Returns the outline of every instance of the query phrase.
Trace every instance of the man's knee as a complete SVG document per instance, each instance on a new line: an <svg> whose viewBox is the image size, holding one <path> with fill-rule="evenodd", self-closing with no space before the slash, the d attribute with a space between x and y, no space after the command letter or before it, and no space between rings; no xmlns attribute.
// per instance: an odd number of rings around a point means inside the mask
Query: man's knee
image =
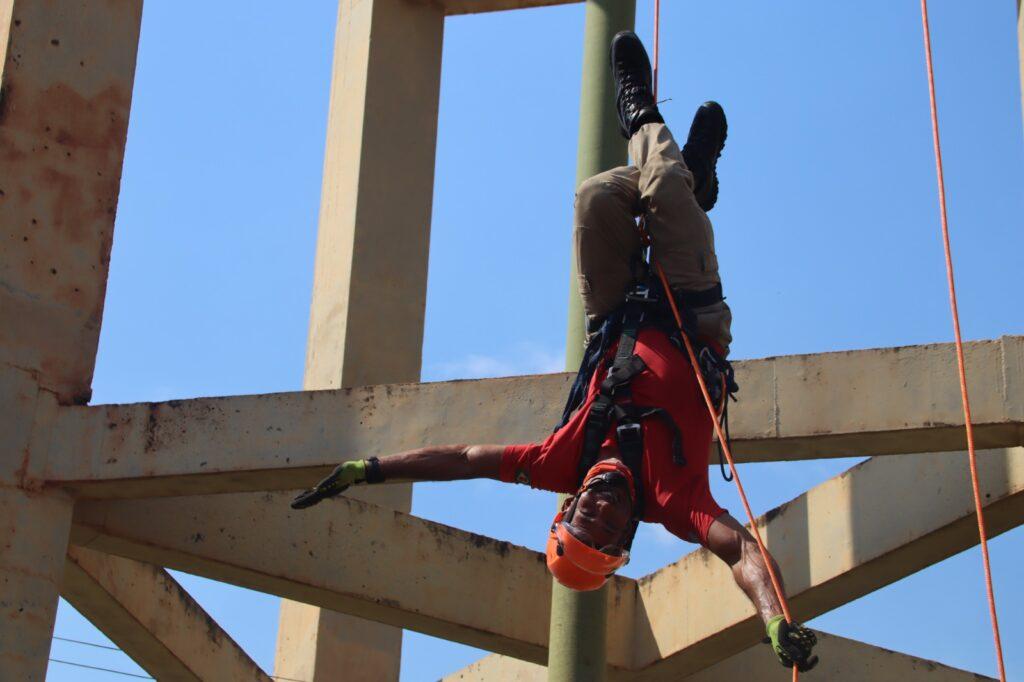
<svg viewBox="0 0 1024 682"><path fill-rule="evenodd" d="M631 213L631 199L626 192L607 176L606 172L587 179L579 187L576 193L575 211L577 216L587 216L592 215L605 216L611 211L623 213Z"/></svg>
<svg viewBox="0 0 1024 682"><path fill-rule="evenodd" d="M608 194L611 190L599 176L595 176L587 179L580 185L576 193L575 208L577 214L587 214L601 209L603 203L609 200Z"/></svg>

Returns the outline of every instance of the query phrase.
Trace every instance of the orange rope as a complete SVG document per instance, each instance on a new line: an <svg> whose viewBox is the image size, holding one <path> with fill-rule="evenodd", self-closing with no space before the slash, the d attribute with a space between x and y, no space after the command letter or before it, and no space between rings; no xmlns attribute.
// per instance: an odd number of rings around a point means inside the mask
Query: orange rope
<svg viewBox="0 0 1024 682"><path fill-rule="evenodd" d="M654 0L654 19L653 42L653 96L656 103L657 101L658 76L659 62L659 51L660 15L660 0Z"/></svg>
<svg viewBox="0 0 1024 682"><path fill-rule="evenodd" d="M762 556L776 594L787 622L793 621L783 589L757 525L734 461L728 441L716 416L716 411L699 367L696 356L688 336L684 331L682 318L673 296L671 295L668 281L660 264L655 263L655 268L673 312L676 321L679 326L686 350L711 418L714 429L735 481L740 498L750 524L751 530ZM798 680L798 669L794 664L793 671L793 679Z"/></svg>
<svg viewBox="0 0 1024 682"><path fill-rule="evenodd" d="M969 464L979 533L988 603L1000 678L1004 682L1006 678L994 593L988 549L987 536L981 497L966 375L964 353L959 320L949 233L936 97L927 4L927 0L921 0L922 18L934 148L936 161L942 237L944 249L949 297L954 331L956 352L969 458Z"/></svg>
<svg viewBox="0 0 1024 682"><path fill-rule="evenodd" d="M751 531L755 539L786 621L792 624L793 620L781 582L759 530L735 464L728 441L724 433L715 407L702 374L691 342L685 331L682 318L661 265L655 261L652 254L652 261L672 310L676 322L680 330L684 345L711 419L714 430L729 466L750 525ZM654 28L652 77L653 83L653 97L657 100L659 52L660 0L654 0ZM792 682L799 682L799 672L795 663L792 669ZM646 231L641 224L642 236Z"/></svg>

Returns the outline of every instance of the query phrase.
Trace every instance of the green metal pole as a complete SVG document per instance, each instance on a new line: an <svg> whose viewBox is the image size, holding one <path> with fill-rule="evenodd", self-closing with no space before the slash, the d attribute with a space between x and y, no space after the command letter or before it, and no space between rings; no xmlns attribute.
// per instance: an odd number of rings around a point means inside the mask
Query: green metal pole
<svg viewBox="0 0 1024 682"><path fill-rule="evenodd" d="M626 163L627 157L626 141L620 136L614 104L614 84L611 77L608 58L610 42L616 32L633 28L635 19L635 0L587 0L585 11L584 46L576 186L595 174ZM548 682L603 682L606 678L606 589L590 592L574 592L554 582L552 593L548 669ZM578 275L575 257L572 257L571 268L566 357L568 371L575 371L581 362L585 332L585 319L578 291Z"/></svg>

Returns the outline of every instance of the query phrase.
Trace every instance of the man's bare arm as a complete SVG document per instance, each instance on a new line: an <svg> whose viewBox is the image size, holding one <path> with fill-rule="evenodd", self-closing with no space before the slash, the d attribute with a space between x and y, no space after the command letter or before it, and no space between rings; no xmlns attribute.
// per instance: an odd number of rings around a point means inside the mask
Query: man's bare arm
<svg viewBox="0 0 1024 682"><path fill-rule="evenodd" d="M477 478L485 478L498 479L502 454L505 446L493 445L448 445L446 446L430 446L379 458L380 468L385 479L396 479L420 481L446 481Z"/></svg>
<svg viewBox="0 0 1024 682"><path fill-rule="evenodd" d="M773 650L782 664L788 667L795 666L802 672L810 670L818 664L818 657L812 654L816 641L816 635L802 624L787 622L763 557L754 538L749 531L728 514L724 514L714 521L708 533L708 548L730 566L735 580L753 604L766 625L766 631ZM781 583L782 577L777 564L771 559L774 570ZM780 584L784 593L785 587Z"/></svg>
<svg viewBox="0 0 1024 682"><path fill-rule="evenodd" d="M475 478L498 478L504 447L495 445L450 445L446 446L431 446L370 460L352 460L343 462L328 476L311 488L302 492L291 501L292 509L304 509L342 493L353 484L376 483L386 480L427 481L446 481Z"/></svg>
<svg viewBox="0 0 1024 682"><path fill-rule="evenodd" d="M735 581L751 601L765 623L775 616L782 614L783 610L772 585L771 578L755 540L748 530L729 514L724 514L714 521L708 533L708 548L730 566ZM773 560L773 567L781 582L781 573Z"/></svg>

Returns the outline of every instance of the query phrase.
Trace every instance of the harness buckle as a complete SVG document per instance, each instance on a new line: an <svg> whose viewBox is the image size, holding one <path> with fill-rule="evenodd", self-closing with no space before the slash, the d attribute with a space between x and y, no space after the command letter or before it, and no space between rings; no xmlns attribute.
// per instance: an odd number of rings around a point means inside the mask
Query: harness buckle
<svg viewBox="0 0 1024 682"><path fill-rule="evenodd" d="M627 293L626 300L635 302L646 303L653 302L654 298L651 294L651 288L646 284L641 283L637 284Z"/></svg>
<svg viewBox="0 0 1024 682"><path fill-rule="evenodd" d="M638 422L629 422L620 424L616 428L616 435L621 447L637 444L642 442L642 425Z"/></svg>

